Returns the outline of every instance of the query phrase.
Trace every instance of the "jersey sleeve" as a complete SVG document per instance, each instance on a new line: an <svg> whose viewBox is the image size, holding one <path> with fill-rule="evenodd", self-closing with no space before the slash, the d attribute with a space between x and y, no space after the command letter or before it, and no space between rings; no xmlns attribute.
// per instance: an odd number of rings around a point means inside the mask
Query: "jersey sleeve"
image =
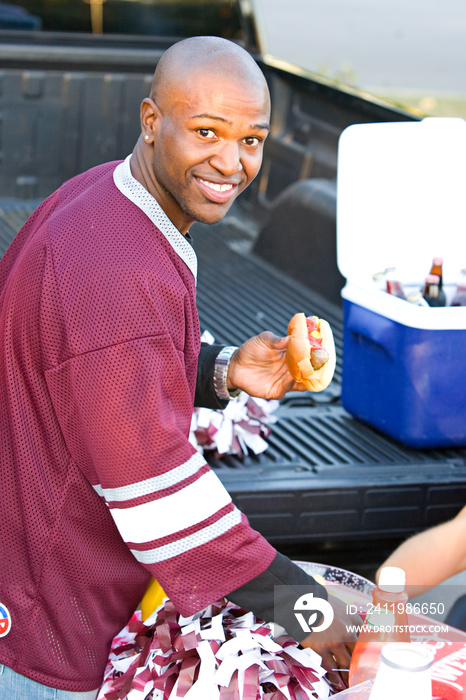
<svg viewBox="0 0 466 700"><path fill-rule="evenodd" d="M283 627L291 637L300 643L308 636L309 632L305 633L296 617L294 607L298 599L305 593L327 600L328 596L327 590L311 576L295 563L281 553L277 552L275 558L266 570L227 596L232 602L247 610L251 610L258 617L270 622L271 621Z"/></svg>
<svg viewBox="0 0 466 700"><path fill-rule="evenodd" d="M193 400L182 353L175 348L169 335L161 333L101 348L75 356L46 372L48 386L70 455L93 486L96 496L104 499L119 533L134 556L160 583L182 614L191 614L240 587L264 571L274 559L276 551L260 534L251 528L245 516L235 507L228 493L201 454L195 451L188 439Z"/></svg>

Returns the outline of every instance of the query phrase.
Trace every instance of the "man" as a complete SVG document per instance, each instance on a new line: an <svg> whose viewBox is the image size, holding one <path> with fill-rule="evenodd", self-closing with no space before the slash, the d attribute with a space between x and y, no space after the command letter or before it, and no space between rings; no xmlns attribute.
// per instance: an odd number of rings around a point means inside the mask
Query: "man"
<svg viewBox="0 0 466 700"><path fill-rule="evenodd" d="M233 43L213 37L198 37L178 43L166 52L157 67L150 95L141 105L141 134L131 156L122 163L107 163L71 179L45 201L20 231L1 262L0 370L2 478L5 526L1 535L0 604L10 617L9 632L0 638L0 699L46 697L44 686L59 689L53 698L94 698L102 677L111 639L135 609L152 574L185 616L224 596L270 620L274 615L274 584L305 584L321 598L327 592L253 530L188 439L193 402L222 407L237 389L266 398L279 398L295 386L285 364L286 340L265 332L237 349L201 348L195 299L196 257L187 234L193 222L216 223L257 174L269 125L269 96L264 77L251 57ZM318 646L328 667L347 668L351 644L343 640L343 623L336 619ZM289 610L275 617L298 639L304 636Z"/></svg>

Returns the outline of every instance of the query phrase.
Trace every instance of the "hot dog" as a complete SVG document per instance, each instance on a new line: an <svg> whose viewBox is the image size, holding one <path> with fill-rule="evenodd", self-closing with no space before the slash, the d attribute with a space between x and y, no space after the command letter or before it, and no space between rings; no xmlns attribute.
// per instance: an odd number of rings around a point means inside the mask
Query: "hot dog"
<svg viewBox="0 0 466 700"><path fill-rule="evenodd" d="M336 361L336 355L332 331L328 322L315 316L307 318L304 313L298 313L293 316L288 325L288 335L291 336L287 347L286 360L288 368L295 381L303 385L310 391L321 391L329 385L334 373Z"/></svg>

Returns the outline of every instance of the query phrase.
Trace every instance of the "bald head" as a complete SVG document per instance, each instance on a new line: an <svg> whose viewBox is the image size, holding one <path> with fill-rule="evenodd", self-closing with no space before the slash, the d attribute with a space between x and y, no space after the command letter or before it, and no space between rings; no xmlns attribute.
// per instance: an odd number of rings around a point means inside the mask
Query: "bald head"
<svg viewBox="0 0 466 700"><path fill-rule="evenodd" d="M141 134L135 147L131 161L132 174L155 198L170 219L182 233L186 233L193 222L214 223L221 220L237 197L257 175L262 161L263 145L270 128L270 99L266 81L260 69L248 53L232 42L216 37L194 37L175 44L164 53L155 72L150 96L141 103Z"/></svg>
<svg viewBox="0 0 466 700"><path fill-rule="evenodd" d="M167 97L173 93L173 88L182 84L189 84L196 74L200 73L215 76L222 76L227 81L232 80L245 81L256 89L261 87L266 93L268 89L263 74L254 60L246 51L232 41L212 36L196 36L178 42L165 51L158 63L152 83L150 97L161 106Z"/></svg>

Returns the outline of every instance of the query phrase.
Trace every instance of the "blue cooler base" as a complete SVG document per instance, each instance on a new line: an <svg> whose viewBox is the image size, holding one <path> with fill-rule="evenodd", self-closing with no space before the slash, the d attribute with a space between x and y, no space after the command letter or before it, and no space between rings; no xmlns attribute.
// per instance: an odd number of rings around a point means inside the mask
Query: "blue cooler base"
<svg viewBox="0 0 466 700"><path fill-rule="evenodd" d="M341 402L345 409L355 417L408 446L417 448L466 446L466 330L426 330L408 327L344 299L344 346Z"/></svg>

